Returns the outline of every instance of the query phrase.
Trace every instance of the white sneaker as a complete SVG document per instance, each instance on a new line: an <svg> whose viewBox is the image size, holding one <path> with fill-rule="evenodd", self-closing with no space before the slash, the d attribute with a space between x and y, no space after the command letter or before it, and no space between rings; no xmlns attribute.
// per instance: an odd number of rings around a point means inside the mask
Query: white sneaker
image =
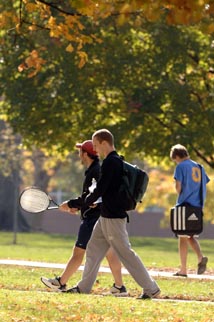
<svg viewBox="0 0 214 322"><path fill-rule="evenodd" d="M117 297L125 297L129 295L129 293L127 291L125 286L121 286L120 288L114 285L116 284L114 283L110 290L109 295L113 295Z"/></svg>
<svg viewBox="0 0 214 322"><path fill-rule="evenodd" d="M51 288L53 290L63 292L61 291L66 291L66 284L62 285L60 281L60 277L56 277L53 279L49 279L45 277L41 277L41 280L43 284L49 288Z"/></svg>

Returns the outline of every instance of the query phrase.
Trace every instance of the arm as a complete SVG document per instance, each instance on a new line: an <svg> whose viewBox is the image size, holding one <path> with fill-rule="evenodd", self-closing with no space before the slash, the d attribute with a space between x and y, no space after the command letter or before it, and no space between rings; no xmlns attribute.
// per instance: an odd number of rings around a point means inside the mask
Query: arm
<svg viewBox="0 0 214 322"><path fill-rule="evenodd" d="M182 169L180 168L182 168L180 164L179 163L176 167L174 175L175 185L175 189L178 195L180 195L182 190L183 174Z"/></svg>
<svg viewBox="0 0 214 322"><path fill-rule="evenodd" d="M182 189L181 182L176 180L175 181L175 187L176 191L178 194L179 195L180 194Z"/></svg>
<svg viewBox="0 0 214 322"><path fill-rule="evenodd" d="M60 205L59 210L64 211L71 212L69 213L73 214L77 213L78 210L80 210L83 203L82 197L79 197L75 199L72 199L65 201Z"/></svg>
<svg viewBox="0 0 214 322"><path fill-rule="evenodd" d="M93 192L86 197L85 202L88 206L90 206L100 197L102 197L109 188L109 186L112 182L114 176L115 170L117 173L117 166L115 163L115 159L118 161L116 158L113 158L109 159L105 159L103 162L101 169L101 174L100 178L97 183L97 186Z"/></svg>

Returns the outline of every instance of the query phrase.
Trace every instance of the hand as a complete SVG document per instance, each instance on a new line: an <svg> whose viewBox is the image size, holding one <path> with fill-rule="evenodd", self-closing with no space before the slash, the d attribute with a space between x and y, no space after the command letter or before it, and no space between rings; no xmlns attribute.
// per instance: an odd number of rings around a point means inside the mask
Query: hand
<svg viewBox="0 0 214 322"><path fill-rule="evenodd" d="M76 214L78 211L78 209L76 208L70 208L68 205L67 201L65 202L64 202L59 206L59 210L62 211L68 212L72 214Z"/></svg>
<svg viewBox="0 0 214 322"><path fill-rule="evenodd" d="M72 215L76 215L79 209L77 208L69 208L68 212L72 214Z"/></svg>
<svg viewBox="0 0 214 322"><path fill-rule="evenodd" d="M96 208L97 207L97 203L94 203L88 207L92 208Z"/></svg>

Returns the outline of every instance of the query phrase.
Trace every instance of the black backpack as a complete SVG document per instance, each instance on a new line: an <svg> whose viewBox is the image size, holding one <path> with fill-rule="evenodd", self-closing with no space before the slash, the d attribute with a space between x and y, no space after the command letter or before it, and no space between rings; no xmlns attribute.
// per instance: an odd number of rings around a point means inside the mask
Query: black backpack
<svg viewBox="0 0 214 322"><path fill-rule="evenodd" d="M138 202L142 202L142 199L146 191L148 185L149 179L148 174L137 166L129 163L125 161L121 159L123 163L123 169L122 182L119 191L120 198L123 204L126 211L135 209Z"/></svg>

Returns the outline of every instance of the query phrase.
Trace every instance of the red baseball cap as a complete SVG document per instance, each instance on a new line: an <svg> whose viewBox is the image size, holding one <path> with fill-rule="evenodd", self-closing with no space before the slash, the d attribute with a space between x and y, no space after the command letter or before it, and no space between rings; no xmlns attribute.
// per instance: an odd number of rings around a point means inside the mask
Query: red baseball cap
<svg viewBox="0 0 214 322"><path fill-rule="evenodd" d="M96 151L94 151L93 147L92 140L87 140L82 143L78 143L77 142L76 147L81 149L87 152L91 155L97 156L95 155L97 155Z"/></svg>

